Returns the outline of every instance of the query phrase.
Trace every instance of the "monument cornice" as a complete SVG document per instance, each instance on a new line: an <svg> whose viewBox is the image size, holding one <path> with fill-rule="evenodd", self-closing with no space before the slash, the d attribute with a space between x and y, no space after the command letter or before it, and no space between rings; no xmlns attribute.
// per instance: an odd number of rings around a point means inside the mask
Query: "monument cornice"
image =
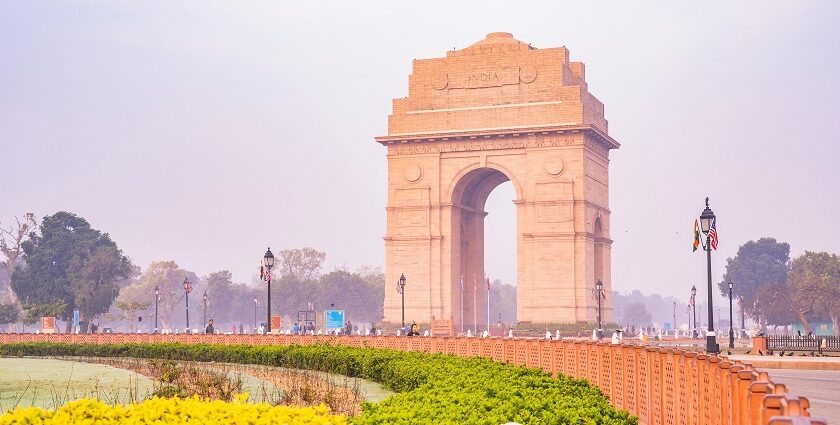
<svg viewBox="0 0 840 425"><path fill-rule="evenodd" d="M466 140L512 137L521 137L539 134L545 135L583 133L593 136L609 149L618 149L621 145L602 130L590 125L552 125L550 126L518 127L491 129L482 129L472 130L419 133L406 133L375 137L376 141L384 146L412 143L435 142L454 140L459 141Z"/></svg>

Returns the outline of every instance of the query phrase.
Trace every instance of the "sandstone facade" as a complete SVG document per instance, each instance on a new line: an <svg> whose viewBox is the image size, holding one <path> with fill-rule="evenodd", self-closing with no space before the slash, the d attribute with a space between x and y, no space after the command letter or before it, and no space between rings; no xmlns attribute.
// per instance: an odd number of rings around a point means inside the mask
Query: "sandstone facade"
<svg viewBox="0 0 840 425"><path fill-rule="evenodd" d="M587 91L584 63L570 61L566 47L537 49L504 33L495 33L463 50L449 51L445 58L414 60L407 98L394 99L386 136L375 138L388 149L388 203L387 208L385 321L399 323L401 318L401 299L395 288L401 272L407 277L405 296L406 321L428 322L433 317L454 319L457 328L486 328L486 286L484 282L484 206L490 192L501 183L511 181L516 191L517 231L517 320L541 322L594 322L597 314L593 288L599 278L608 293L611 287L608 188L609 151L620 146L608 134L603 104ZM604 321L612 319L609 298L604 308Z"/></svg>

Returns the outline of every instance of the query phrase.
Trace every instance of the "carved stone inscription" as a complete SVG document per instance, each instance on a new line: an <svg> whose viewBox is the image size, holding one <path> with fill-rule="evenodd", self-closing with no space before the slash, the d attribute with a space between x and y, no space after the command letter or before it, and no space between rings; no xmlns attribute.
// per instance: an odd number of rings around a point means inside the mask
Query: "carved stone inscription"
<svg viewBox="0 0 840 425"><path fill-rule="evenodd" d="M469 89L493 87L499 87L505 85L512 85L519 84L520 80L518 67L506 67L499 69L474 69L465 74L461 73L449 76L449 89Z"/></svg>

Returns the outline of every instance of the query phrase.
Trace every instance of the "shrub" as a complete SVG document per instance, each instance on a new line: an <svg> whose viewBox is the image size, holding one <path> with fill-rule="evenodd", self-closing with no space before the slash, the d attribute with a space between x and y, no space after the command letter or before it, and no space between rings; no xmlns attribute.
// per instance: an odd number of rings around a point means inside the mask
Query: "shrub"
<svg viewBox="0 0 840 425"><path fill-rule="evenodd" d="M498 424L511 421L523 424L637 424L637 419L626 412L614 409L603 394L583 380L562 376L555 378L541 370L515 366L481 358L461 358L449 355L324 345L296 346L245 346L158 344L90 345L80 344L25 343L0 345L0 355L26 356L111 356L258 364L332 372L379 382L398 393L378 403L364 403L362 414L351 419L355 424Z"/></svg>
<svg viewBox="0 0 840 425"><path fill-rule="evenodd" d="M236 424L276 423L302 425L306 424L329 425L340 425L346 423L346 417L330 415L326 406L297 408L285 406L272 406L266 403L252 404L244 403L247 393L231 403L216 401L201 401L196 397L184 399L174 398L155 398L136 404L111 406L96 400L82 399L71 402L54 411L33 407L16 409L0 417L0 425L13 424L58 424L91 423L104 425L130 423L197 423L211 424L215 423Z"/></svg>

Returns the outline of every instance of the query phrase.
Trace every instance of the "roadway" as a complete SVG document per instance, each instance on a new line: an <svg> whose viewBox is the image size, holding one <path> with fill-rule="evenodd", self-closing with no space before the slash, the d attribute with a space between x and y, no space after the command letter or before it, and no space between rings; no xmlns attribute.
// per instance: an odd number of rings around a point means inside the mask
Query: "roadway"
<svg viewBox="0 0 840 425"><path fill-rule="evenodd" d="M784 383L787 387L789 392L798 396L807 397L811 405L810 410L812 416L823 417L832 425L840 425L840 370L813 370L791 369L766 369L770 375L772 381Z"/></svg>

